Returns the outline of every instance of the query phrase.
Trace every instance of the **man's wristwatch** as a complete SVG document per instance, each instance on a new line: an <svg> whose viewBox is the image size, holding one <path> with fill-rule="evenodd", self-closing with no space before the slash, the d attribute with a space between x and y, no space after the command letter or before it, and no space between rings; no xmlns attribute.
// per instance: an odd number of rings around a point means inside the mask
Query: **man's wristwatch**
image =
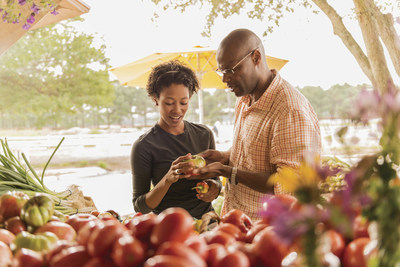
<svg viewBox="0 0 400 267"><path fill-rule="evenodd" d="M230 183L235 185L238 184L238 181L236 181L237 169L238 171L237 167L232 167L232 172L230 178L228 179Z"/></svg>

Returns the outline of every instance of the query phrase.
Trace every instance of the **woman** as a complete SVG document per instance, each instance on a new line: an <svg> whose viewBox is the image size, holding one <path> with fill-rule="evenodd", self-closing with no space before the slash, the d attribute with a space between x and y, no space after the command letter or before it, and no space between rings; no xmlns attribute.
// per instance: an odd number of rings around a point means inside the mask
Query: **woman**
<svg viewBox="0 0 400 267"><path fill-rule="evenodd" d="M155 66L150 74L147 85L147 92L158 108L160 116L158 122L135 142L132 148L131 161L133 180L133 203L135 211L144 213L153 212L157 214L170 207L181 207L185 209L195 218L200 218L205 213L212 210L211 201L217 197L221 188L221 181L216 178L208 180L209 190L206 194L196 194L196 190L193 189L200 180L192 180L184 179L191 176L192 166L183 160L191 159L191 156L207 149L215 149L215 143L213 135L210 129L203 125L188 122L183 119L189 107L189 101L191 97L199 88L199 84L195 74L191 69L175 60ZM151 190L151 183L154 187Z"/></svg>

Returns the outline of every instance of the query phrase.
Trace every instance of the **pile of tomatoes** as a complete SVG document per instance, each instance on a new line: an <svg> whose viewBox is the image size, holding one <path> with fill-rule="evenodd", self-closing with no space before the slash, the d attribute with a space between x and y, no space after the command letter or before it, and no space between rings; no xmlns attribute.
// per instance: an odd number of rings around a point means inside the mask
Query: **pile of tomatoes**
<svg viewBox="0 0 400 267"><path fill-rule="evenodd" d="M18 227L0 229L0 266L16 266L31 267L35 266L62 267L66 266L83 267L117 266L124 267L132 266L155 267L204 267L209 266L214 267L235 266L242 267L255 266L280 267L284 258L295 250L301 249L300 245L287 244L281 240L274 231L273 227L268 225L268 220L252 221L242 210L232 210L220 218L220 223L212 229L201 233L194 231L195 221L186 210L179 208L169 208L158 215L152 214L142 214L138 213L122 221L117 218L110 213L105 212L98 214L77 214L63 218L53 216L41 226L32 227L26 225L22 220ZM354 226L354 240L347 240L339 233L333 230L329 230L331 252L338 257L343 267L367 266L363 255L364 248L369 242L367 223L357 220ZM55 237L44 246L40 245L39 236L45 234ZM16 244L17 237L25 235L27 241ZM289 197L284 201L293 201Z"/></svg>

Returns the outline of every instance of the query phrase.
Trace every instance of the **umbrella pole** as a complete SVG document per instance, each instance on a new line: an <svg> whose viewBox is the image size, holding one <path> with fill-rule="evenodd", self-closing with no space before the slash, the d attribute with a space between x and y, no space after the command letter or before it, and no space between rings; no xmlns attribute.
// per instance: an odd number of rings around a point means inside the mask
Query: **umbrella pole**
<svg viewBox="0 0 400 267"><path fill-rule="evenodd" d="M204 116L203 111L203 90L201 89L199 90L198 91L198 97L199 113L199 123L203 124L204 119L203 121Z"/></svg>

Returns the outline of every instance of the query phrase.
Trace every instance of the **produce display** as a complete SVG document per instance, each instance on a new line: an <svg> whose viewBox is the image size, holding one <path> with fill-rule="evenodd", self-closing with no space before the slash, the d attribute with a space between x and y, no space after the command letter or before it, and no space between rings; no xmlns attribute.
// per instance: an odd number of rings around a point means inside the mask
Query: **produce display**
<svg viewBox="0 0 400 267"><path fill-rule="evenodd" d="M270 223L273 218L266 217L254 222L241 210L232 210L218 219L218 223L213 227L201 232L196 231L196 221L186 210L179 208L169 208L158 215L135 213L120 220L111 212L99 212L95 211L90 214L81 213L62 217L51 215L54 208L52 201L43 195L39 194L29 198L19 192L11 191L6 195L18 195L25 203L19 206L19 215L15 215L16 211L13 206L8 205L8 198L3 198L6 204L0 203L2 214L12 214L16 216L8 218L1 224L0 235L0 266L46 266L51 267L78 266L118 266L122 267L135 266L154 267L158 266L171 267L183 266L206 267L238 266L242 267L257 266L277 267L284 266L305 266L298 263L300 258L292 256L305 249L300 241L289 243L282 239ZM327 249L323 253L326 266L366 266L363 253L364 249L371 241L367 232L368 225L365 221L356 220L353 227L354 239L348 241L340 232L330 229L324 234ZM281 195L273 196L275 200L291 209L302 209L295 197ZM17 217L20 227L11 227L9 221L15 221ZM332 265L332 259L336 259L340 265ZM204 222L208 215L204 214Z"/></svg>

